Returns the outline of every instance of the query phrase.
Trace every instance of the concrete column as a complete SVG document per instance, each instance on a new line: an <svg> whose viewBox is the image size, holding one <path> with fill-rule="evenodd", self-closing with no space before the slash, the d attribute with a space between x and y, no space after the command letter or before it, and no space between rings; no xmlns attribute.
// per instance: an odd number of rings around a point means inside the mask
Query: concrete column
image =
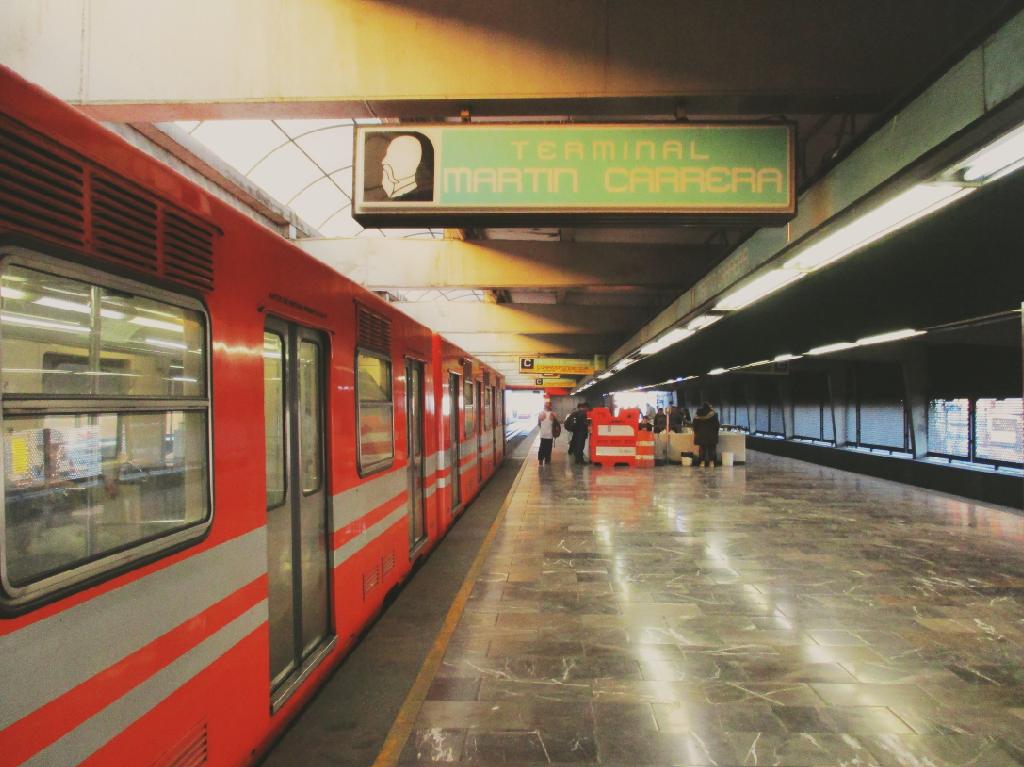
<svg viewBox="0 0 1024 767"><path fill-rule="evenodd" d="M793 396L793 387L791 378L788 376L781 376L777 378L778 392L780 399L783 416L783 428L785 439L793 439L795 432L794 424L795 410Z"/></svg>
<svg viewBox="0 0 1024 767"><path fill-rule="evenodd" d="M848 444L852 435L847 435L847 411L850 397L849 388L848 365L841 363L835 363L829 369L827 375L830 401L834 427L835 447L842 447Z"/></svg>
<svg viewBox="0 0 1024 767"><path fill-rule="evenodd" d="M927 420L928 398L928 375L926 350L919 346L909 346L902 365L904 388L904 404L909 420L912 455L916 458L925 457L928 452L928 433Z"/></svg>

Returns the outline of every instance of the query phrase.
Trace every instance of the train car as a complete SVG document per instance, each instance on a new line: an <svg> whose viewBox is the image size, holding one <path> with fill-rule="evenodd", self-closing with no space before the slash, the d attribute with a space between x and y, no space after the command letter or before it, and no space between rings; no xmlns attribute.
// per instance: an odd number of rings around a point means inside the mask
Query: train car
<svg viewBox="0 0 1024 767"><path fill-rule="evenodd" d="M439 427L439 446L436 463L436 516L439 529L447 530L465 507L469 498L468 489L464 487L459 469L463 462L463 447L462 437L465 427L465 419L463 402L464 388L465 362L468 356L464 351L440 335L434 335L434 374L435 412L440 413Z"/></svg>
<svg viewBox="0 0 1024 767"><path fill-rule="evenodd" d="M449 528L452 517L479 489L479 481L455 498L449 497L451 429L464 433L460 382L444 376L480 365L430 331L58 100L0 67L0 381L2 393L4 496L0 516L0 764L247 764L256 761L351 647L392 590ZM479 459L479 446L460 444L462 465Z"/></svg>

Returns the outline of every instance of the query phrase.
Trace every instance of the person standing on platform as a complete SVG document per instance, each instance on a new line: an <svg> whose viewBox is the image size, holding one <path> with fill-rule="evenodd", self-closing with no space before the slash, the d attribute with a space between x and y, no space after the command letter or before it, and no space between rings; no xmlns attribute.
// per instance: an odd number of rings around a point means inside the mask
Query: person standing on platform
<svg viewBox="0 0 1024 767"><path fill-rule="evenodd" d="M541 465L551 463L551 458L553 442L560 434L561 424L556 414L552 411L550 401L545 401L544 411L539 414L538 423L540 430L540 444L538 452L538 460Z"/></svg>
<svg viewBox="0 0 1024 767"><path fill-rule="evenodd" d="M574 456L577 464L587 463L584 450L589 433L589 420L587 414L588 406L581 401L573 412L566 418L565 425L566 429L570 431L572 435L569 448L569 453Z"/></svg>
<svg viewBox="0 0 1024 767"><path fill-rule="evenodd" d="M698 466L714 466L716 461L717 444L720 425L717 413L708 402L704 402L697 411L693 420L694 442L699 449Z"/></svg>
<svg viewBox="0 0 1024 767"><path fill-rule="evenodd" d="M677 433L681 433L684 425L684 417L683 410L678 406L672 407L668 417L668 425L671 432Z"/></svg>
<svg viewBox="0 0 1024 767"><path fill-rule="evenodd" d="M667 427L667 417L662 407L659 407L653 419L653 432L656 434L663 432Z"/></svg>

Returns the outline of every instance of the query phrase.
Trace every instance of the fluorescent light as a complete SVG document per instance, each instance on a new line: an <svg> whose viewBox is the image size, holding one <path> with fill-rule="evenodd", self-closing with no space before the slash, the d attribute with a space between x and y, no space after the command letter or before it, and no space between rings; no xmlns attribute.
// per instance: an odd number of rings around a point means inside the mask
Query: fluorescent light
<svg viewBox="0 0 1024 767"><path fill-rule="evenodd" d="M709 375L720 375L726 373L726 369L719 367L709 371Z"/></svg>
<svg viewBox="0 0 1024 767"><path fill-rule="evenodd" d="M810 355L820 355L852 348L858 344L847 342L838 342L814 348L806 353Z"/></svg>
<svg viewBox="0 0 1024 767"><path fill-rule="evenodd" d="M860 346L886 343L913 337L925 334L926 331L922 331L911 329L904 329L867 337L860 339L855 343Z"/></svg>
<svg viewBox="0 0 1024 767"><path fill-rule="evenodd" d="M655 354L672 345L693 335L695 331L684 328L674 328L655 340L646 344L640 349L640 353L644 355L650 355Z"/></svg>
<svg viewBox="0 0 1024 767"><path fill-rule="evenodd" d="M613 375L612 371L608 371L598 375L597 378L601 380L607 379Z"/></svg>
<svg viewBox="0 0 1024 767"><path fill-rule="evenodd" d="M707 327L713 324L723 317L720 315L705 314L697 317L690 321L687 326L688 330L696 331Z"/></svg>
<svg viewBox="0 0 1024 767"><path fill-rule="evenodd" d="M798 248L794 256L784 263L786 269L811 272L859 249L895 230L905 227L914 221L939 209L972 192L974 188L948 184L921 183L877 206L808 246Z"/></svg>
<svg viewBox="0 0 1024 767"><path fill-rule="evenodd" d="M675 344L693 335L695 331L684 328L674 328L659 339L659 343L662 344L662 348Z"/></svg>
<svg viewBox="0 0 1024 767"><path fill-rule="evenodd" d="M0 316L3 322L14 325L32 327L36 327L61 331L76 333L90 333L90 329L81 325L73 323L69 323L65 324L57 321L52 321L26 316L3 312Z"/></svg>
<svg viewBox="0 0 1024 767"><path fill-rule="evenodd" d="M144 343L155 346L180 350L185 350L188 348L186 343L172 342L159 339L146 338Z"/></svg>
<svg viewBox="0 0 1024 767"><path fill-rule="evenodd" d="M715 307L716 310L738 310L761 298L766 296L804 276L803 272L787 269L777 268L764 274L743 286L729 293L718 302Z"/></svg>
<svg viewBox="0 0 1024 767"><path fill-rule="evenodd" d="M32 303L48 307L87 314L91 314L92 309L90 305L46 296L33 301ZM126 317L124 313L116 310L106 309L101 309L100 313L102 317L110 319L122 320Z"/></svg>
<svg viewBox="0 0 1024 767"><path fill-rule="evenodd" d="M767 359L763 360L757 361L745 364L737 367L744 368L750 368L770 364L774 361L772 360Z"/></svg>
<svg viewBox="0 0 1024 767"><path fill-rule="evenodd" d="M167 330L183 334L184 330L181 323L175 323L138 316L132 318L130 322L141 326Z"/></svg>
<svg viewBox="0 0 1024 767"><path fill-rule="evenodd" d="M971 156L963 163L964 169L962 177L966 182L991 181L1006 175L1024 165L1024 124L999 138Z"/></svg>
<svg viewBox="0 0 1024 767"><path fill-rule="evenodd" d="M0 297L16 300L20 300L27 297L27 293L19 289L7 286L2 286L0 289Z"/></svg>
<svg viewBox="0 0 1024 767"><path fill-rule="evenodd" d="M803 355L784 354L780 354L773 358L773 362L781 362L794 360L801 359Z"/></svg>

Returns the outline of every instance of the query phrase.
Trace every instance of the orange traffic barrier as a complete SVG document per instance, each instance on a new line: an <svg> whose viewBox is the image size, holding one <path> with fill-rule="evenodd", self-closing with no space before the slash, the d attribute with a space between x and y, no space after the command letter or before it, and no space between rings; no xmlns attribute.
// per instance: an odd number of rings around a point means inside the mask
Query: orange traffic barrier
<svg viewBox="0 0 1024 767"><path fill-rule="evenodd" d="M638 412L634 409L625 410L618 416L612 416L608 408L595 408L591 411L590 462L597 465L610 465L623 464L636 467L637 453L636 437L637 433Z"/></svg>
<svg viewBox="0 0 1024 767"><path fill-rule="evenodd" d="M638 430L636 444L636 466L642 468L653 468L655 465L655 442L653 432L644 430Z"/></svg>

